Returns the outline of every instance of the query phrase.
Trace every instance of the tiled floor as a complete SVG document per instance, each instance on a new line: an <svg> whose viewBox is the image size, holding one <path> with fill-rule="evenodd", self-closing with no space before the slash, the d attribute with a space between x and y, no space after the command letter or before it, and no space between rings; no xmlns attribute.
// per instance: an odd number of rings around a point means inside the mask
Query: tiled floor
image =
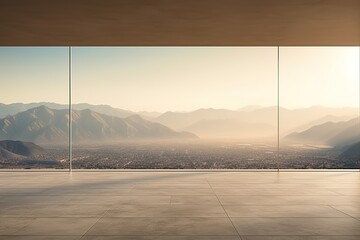
<svg viewBox="0 0 360 240"><path fill-rule="evenodd" d="M59 172L0 172L0 240L28 240L32 239L47 240L98 240L102 239L109 240L156 240L245 240L301 240L351 240L360 239L360 172L176 172L75 172L71 173Z"/></svg>

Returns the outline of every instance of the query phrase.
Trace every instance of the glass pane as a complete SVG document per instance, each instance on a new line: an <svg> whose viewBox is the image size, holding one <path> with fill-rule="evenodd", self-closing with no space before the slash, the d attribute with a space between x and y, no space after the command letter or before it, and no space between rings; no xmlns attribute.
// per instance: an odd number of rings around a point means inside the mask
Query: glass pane
<svg viewBox="0 0 360 240"><path fill-rule="evenodd" d="M25 168L29 169L38 168L68 168L68 99L68 50L64 47L0 47L0 75L1 83L0 94L1 98L0 109L0 168Z"/></svg>
<svg viewBox="0 0 360 240"><path fill-rule="evenodd" d="M281 107L280 118L281 150L280 168L299 168L328 169L358 168L356 152L358 152L359 132L359 56L358 47L280 47L280 97Z"/></svg>
<svg viewBox="0 0 360 240"><path fill-rule="evenodd" d="M200 168L208 169L225 168L233 169L248 168L276 168L277 112L276 104L277 100L277 49L273 47L74 47L73 51L73 71L74 147L73 168L151 168L189 169Z"/></svg>

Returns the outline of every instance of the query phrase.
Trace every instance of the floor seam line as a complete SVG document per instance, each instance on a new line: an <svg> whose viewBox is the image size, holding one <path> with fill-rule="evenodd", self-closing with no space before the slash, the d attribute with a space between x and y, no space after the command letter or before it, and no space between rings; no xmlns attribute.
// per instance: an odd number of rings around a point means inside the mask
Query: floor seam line
<svg viewBox="0 0 360 240"><path fill-rule="evenodd" d="M85 237L88 232L101 220L104 216L105 215L110 211L110 207L109 209L105 211L102 215L102 216L99 217L96 222L92 225L91 226L79 239L80 240L84 238L82 237Z"/></svg>
<svg viewBox="0 0 360 240"><path fill-rule="evenodd" d="M354 219L358 221L360 221L360 219L357 218L352 216L352 215L346 213L336 208L331 205L327 205L333 209L342 213L345 215L349 216L349 217Z"/></svg>
<svg viewBox="0 0 360 240"><path fill-rule="evenodd" d="M209 185L212 191L216 197L220 205L225 213L227 217L231 223L233 227L237 233L240 239L241 240L242 240L242 238L239 232L235 226L232 220L229 216L227 212L221 202L218 196L215 192L213 188L207 179L205 179Z"/></svg>

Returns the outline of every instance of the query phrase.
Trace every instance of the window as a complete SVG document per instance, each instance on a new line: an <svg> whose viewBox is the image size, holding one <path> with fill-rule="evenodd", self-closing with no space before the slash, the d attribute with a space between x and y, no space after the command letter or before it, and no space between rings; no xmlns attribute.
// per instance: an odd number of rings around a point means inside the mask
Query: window
<svg viewBox="0 0 360 240"><path fill-rule="evenodd" d="M0 73L1 83L0 94L1 98L0 111L0 168L68 168L69 164L68 159L68 134L69 130L68 123L68 48L64 47L0 47Z"/></svg>

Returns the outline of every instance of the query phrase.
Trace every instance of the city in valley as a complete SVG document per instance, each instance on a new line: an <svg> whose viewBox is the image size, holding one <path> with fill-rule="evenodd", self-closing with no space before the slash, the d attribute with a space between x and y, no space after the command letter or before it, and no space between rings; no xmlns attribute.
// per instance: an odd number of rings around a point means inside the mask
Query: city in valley
<svg viewBox="0 0 360 240"><path fill-rule="evenodd" d="M109 107L86 104L77 104L72 111L71 145L72 151L72 165L74 169L278 169L346 169L357 168L360 155L360 137L359 118L356 114L359 109L351 108L339 108L313 107L301 109L282 109L280 125L276 125L277 107L257 107L253 109L230 110L209 108L188 112L165 112L156 117L147 115L142 112L135 113ZM42 103L20 104L0 105L0 113L6 116L0 119L0 168L25 168L29 169L44 168L68 169L69 165L69 110L58 104Z"/></svg>
<svg viewBox="0 0 360 240"><path fill-rule="evenodd" d="M342 157L342 151L334 148L312 145L298 145L280 146L280 150L278 153L276 144L260 143L246 143L238 141L222 141L200 140L178 141L126 141L103 145L74 145L73 149L72 164L74 169L278 169L326 169L357 168L357 161ZM64 145L60 146L45 146L46 153L35 158L15 159L1 159L0 164L1 168L22 168L31 169L44 168L65 169L69 167L69 154L67 146Z"/></svg>

